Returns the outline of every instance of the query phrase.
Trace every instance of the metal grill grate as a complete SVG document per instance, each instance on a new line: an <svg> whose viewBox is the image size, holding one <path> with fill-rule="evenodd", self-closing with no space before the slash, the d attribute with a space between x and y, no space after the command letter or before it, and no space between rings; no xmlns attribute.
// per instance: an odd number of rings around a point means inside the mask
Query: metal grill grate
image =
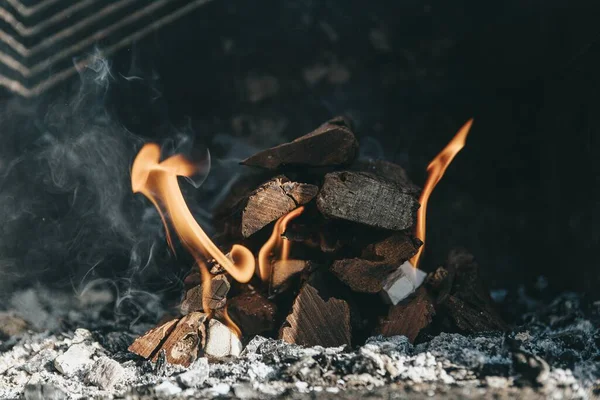
<svg viewBox="0 0 600 400"><path fill-rule="evenodd" d="M94 46L99 45L106 56L134 41L192 11L211 0L10 0L5 0L0 3L0 85L24 97L34 97L69 77L92 60Z"/></svg>

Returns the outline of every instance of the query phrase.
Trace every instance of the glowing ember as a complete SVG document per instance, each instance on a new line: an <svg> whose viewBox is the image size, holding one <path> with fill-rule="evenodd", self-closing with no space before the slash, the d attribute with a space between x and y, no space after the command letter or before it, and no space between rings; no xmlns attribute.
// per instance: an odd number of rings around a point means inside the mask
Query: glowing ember
<svg viewBox="0 0 600 400"><path fill-rule="evenodd" d="M443 176L447 168L457 154L464 146L473 121L473 119L469 119L461 128L458 132L448 144L430 163L427 168L428 176L419 200L421 206L418 211L416 231L415 235L425 243L426 231L426 220L427 204L432 191ZM415 256L410 261L415 268L417 267L424 248L424 244L420 248Z"/></svg>

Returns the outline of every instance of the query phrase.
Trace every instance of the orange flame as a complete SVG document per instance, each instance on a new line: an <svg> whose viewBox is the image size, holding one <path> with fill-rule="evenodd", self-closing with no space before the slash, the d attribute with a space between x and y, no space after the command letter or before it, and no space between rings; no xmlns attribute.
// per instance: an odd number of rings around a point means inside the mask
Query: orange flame
<svg viewBox="0 0 600 400"><path fill-rule="evenodd" d="M258 255L259 273L260 277L263 282L268 282L271 275L271 261L270 259L275 249L280 250L280 260L284 261L288 259L291 245L290 241L283 238L282 236L286 229L289 222L303 213L305 207L301 206L278 219L274 227L272 234L268 240L261 248Z"/></svg>
<svg viewBox="0 0 600 400"><path fill-rule="evenodd" d="M425 243L426 231L426 220L427 204L432 191L443 176L447 168L457 154L464 146L473 121L472 118L465 123L454 137L446 146L430 163L427 168L428 176L419 200L421 206L418 211L417 219L417 223L415 235ZM410 261L412 265L417 269L419 261L425 246L424 244L419 249L416 255Z"/></svg>
<svg viewBox="0 0 600 400"><path fill-rule="evenodd" d="M145 144L138 154L133 164L131 175L133 192L142 193L153 203L159 212L166 231L169 245L173 248L165 216L168 215L177 234L184 245L196 259L204 278L206 274L202 257L212 257L235 279L242 283L248 282L253 276L255 269L255 262L254 257L250 250L240 245L234 245L230 253L233 261L226 257L210 239L198 224L186 204L177 180L177 176L189 177L196 173L197 167L179 154L160 162L160 148L156 143Z"/></svg>

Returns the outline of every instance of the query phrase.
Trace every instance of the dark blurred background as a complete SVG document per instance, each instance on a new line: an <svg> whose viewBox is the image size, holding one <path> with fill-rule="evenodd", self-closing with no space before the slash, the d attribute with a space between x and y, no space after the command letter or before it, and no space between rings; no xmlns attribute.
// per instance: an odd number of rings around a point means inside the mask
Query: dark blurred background
<svg viewBox="0 0 600 400"><path fill-rule="evenodd" d="M154 234L139 227L144 216L133 210L141 201L127 192L127 168L142 140L171 137L178 132L194 136L196 145L208 147L214 160L244 157L250 152L302 135L336 114L352 116L365 156L390 159L406 168L417 185L424 183L426 166L469 117L476 119L465 148L456 158L431 198L428 222L428 245L423 267L429 271L443 262L450 248L463 245L477 257L490 287L513 289L547 282L553 290L587 290L597 298L600 207L598 147L600 92L600 28L597 23L600 3L589 1L505 1L501 2L384 0L369 2L354 0L302 0L274 1L216 0L110 57L110 83L95 91L119 132L127 132L119 167L124 166L118 207L126 207L122 217L136 228L131 242L122 240L114 230L91 225L83 236L108 243L101 251L107 256L98 258L98 274L120 276L132 261L128 246ZM33 107L6 94L2 136L19 135L6 143L19 151L38 146L36 133L47 131L49 108L54 116L91 106L79 100L75 108L69 96L81 81L77 77L48 94ZM45 265L35 273L51 273L52 279L65 280L65 274L81 275L77 268L78 247L49 258L49 243L32 263ZM72 224L86 216L84 212L73 214L70 200L52 214L57 225L68 215ZM18 231L24 241L35 241L42 231L34 221ZM167 252L161 239L140 252L158 259ZM32 251L28 243L16 250L5 244L11 262ZM60 230L65 242L83 233ZM74 188L60 194L72 200ZM89 125L80 121L75 136ZM86 179L76 187L85 194ZM30 114L45 115L39 124ZM9 188L13 178L5 178L3 188ZM48 211L40 204L36 218ZM72 122L62 121L57 126L74 126ZM199 198L213 195L200 189ZM110 190L110 178L102 190ZM71 266L62 274L61 265ZM101 204L95 201L82 208Z"/></svg>

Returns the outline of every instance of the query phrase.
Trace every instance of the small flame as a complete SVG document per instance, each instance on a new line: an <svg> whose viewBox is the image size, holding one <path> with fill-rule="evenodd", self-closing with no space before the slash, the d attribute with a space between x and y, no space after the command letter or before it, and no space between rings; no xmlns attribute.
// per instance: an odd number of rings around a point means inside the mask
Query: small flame
<svg viewBox="0 0 600 400"><path fill-rule="evenodd" d="M165 215L168 215L177 234L184 245L194 257L198 263L204 279L206 276L203 258L213 257L234 279L242 283L246 283L252 278L255 268L255 262L254 257L250 250L240 245L234 245L230 253L233 261L226 257L210 239L198 224L187 206L177 180L177 176L189 177L197 173L197 167L181 155L176 155L160 162L160 148L156 143L145 144L138 154L133 164L132 171L132 188L135 193L139 192L143 194L152 202L159 212L167 234L167 240L171 249L173 247Z"/></svg>
<svg viewBox="0 0 600 400"><path fill-rule="evenodd" d="M273 231L269 239L260 249L258 257L259 273L260 277L263 282L268 282L271 276L272 258L274 250L280 250L279 258L283 261L287 260L289 257L291 242L281 236L286 231L288 223L303 213L304 207L302 206L295 209L279 219L275 224Z"/></svg>
<svg viewBox="0 0 600 400"><path fill-rule="evenodd" d="M237 337L241 339L242 337L242 333L240 329L231 318L228 313L227 306L223 311L223 319L224 324L232 330Z"/></svg>
<svg viewBox="0 0 600 400"><path fill-rule="evenodd" d="M425 243L426 231L426 220L427 204L432 191L443 176L447 168L457 154L464 146L473 121L471 118L464 124L458 132L442 151L431 161L427 168L428 176L419 200L421 206L418 211L417 219L417 223L415 235ZM415 256L410 261L413 266L417 268L423 251L425 246L422 245Z"/></svg>

